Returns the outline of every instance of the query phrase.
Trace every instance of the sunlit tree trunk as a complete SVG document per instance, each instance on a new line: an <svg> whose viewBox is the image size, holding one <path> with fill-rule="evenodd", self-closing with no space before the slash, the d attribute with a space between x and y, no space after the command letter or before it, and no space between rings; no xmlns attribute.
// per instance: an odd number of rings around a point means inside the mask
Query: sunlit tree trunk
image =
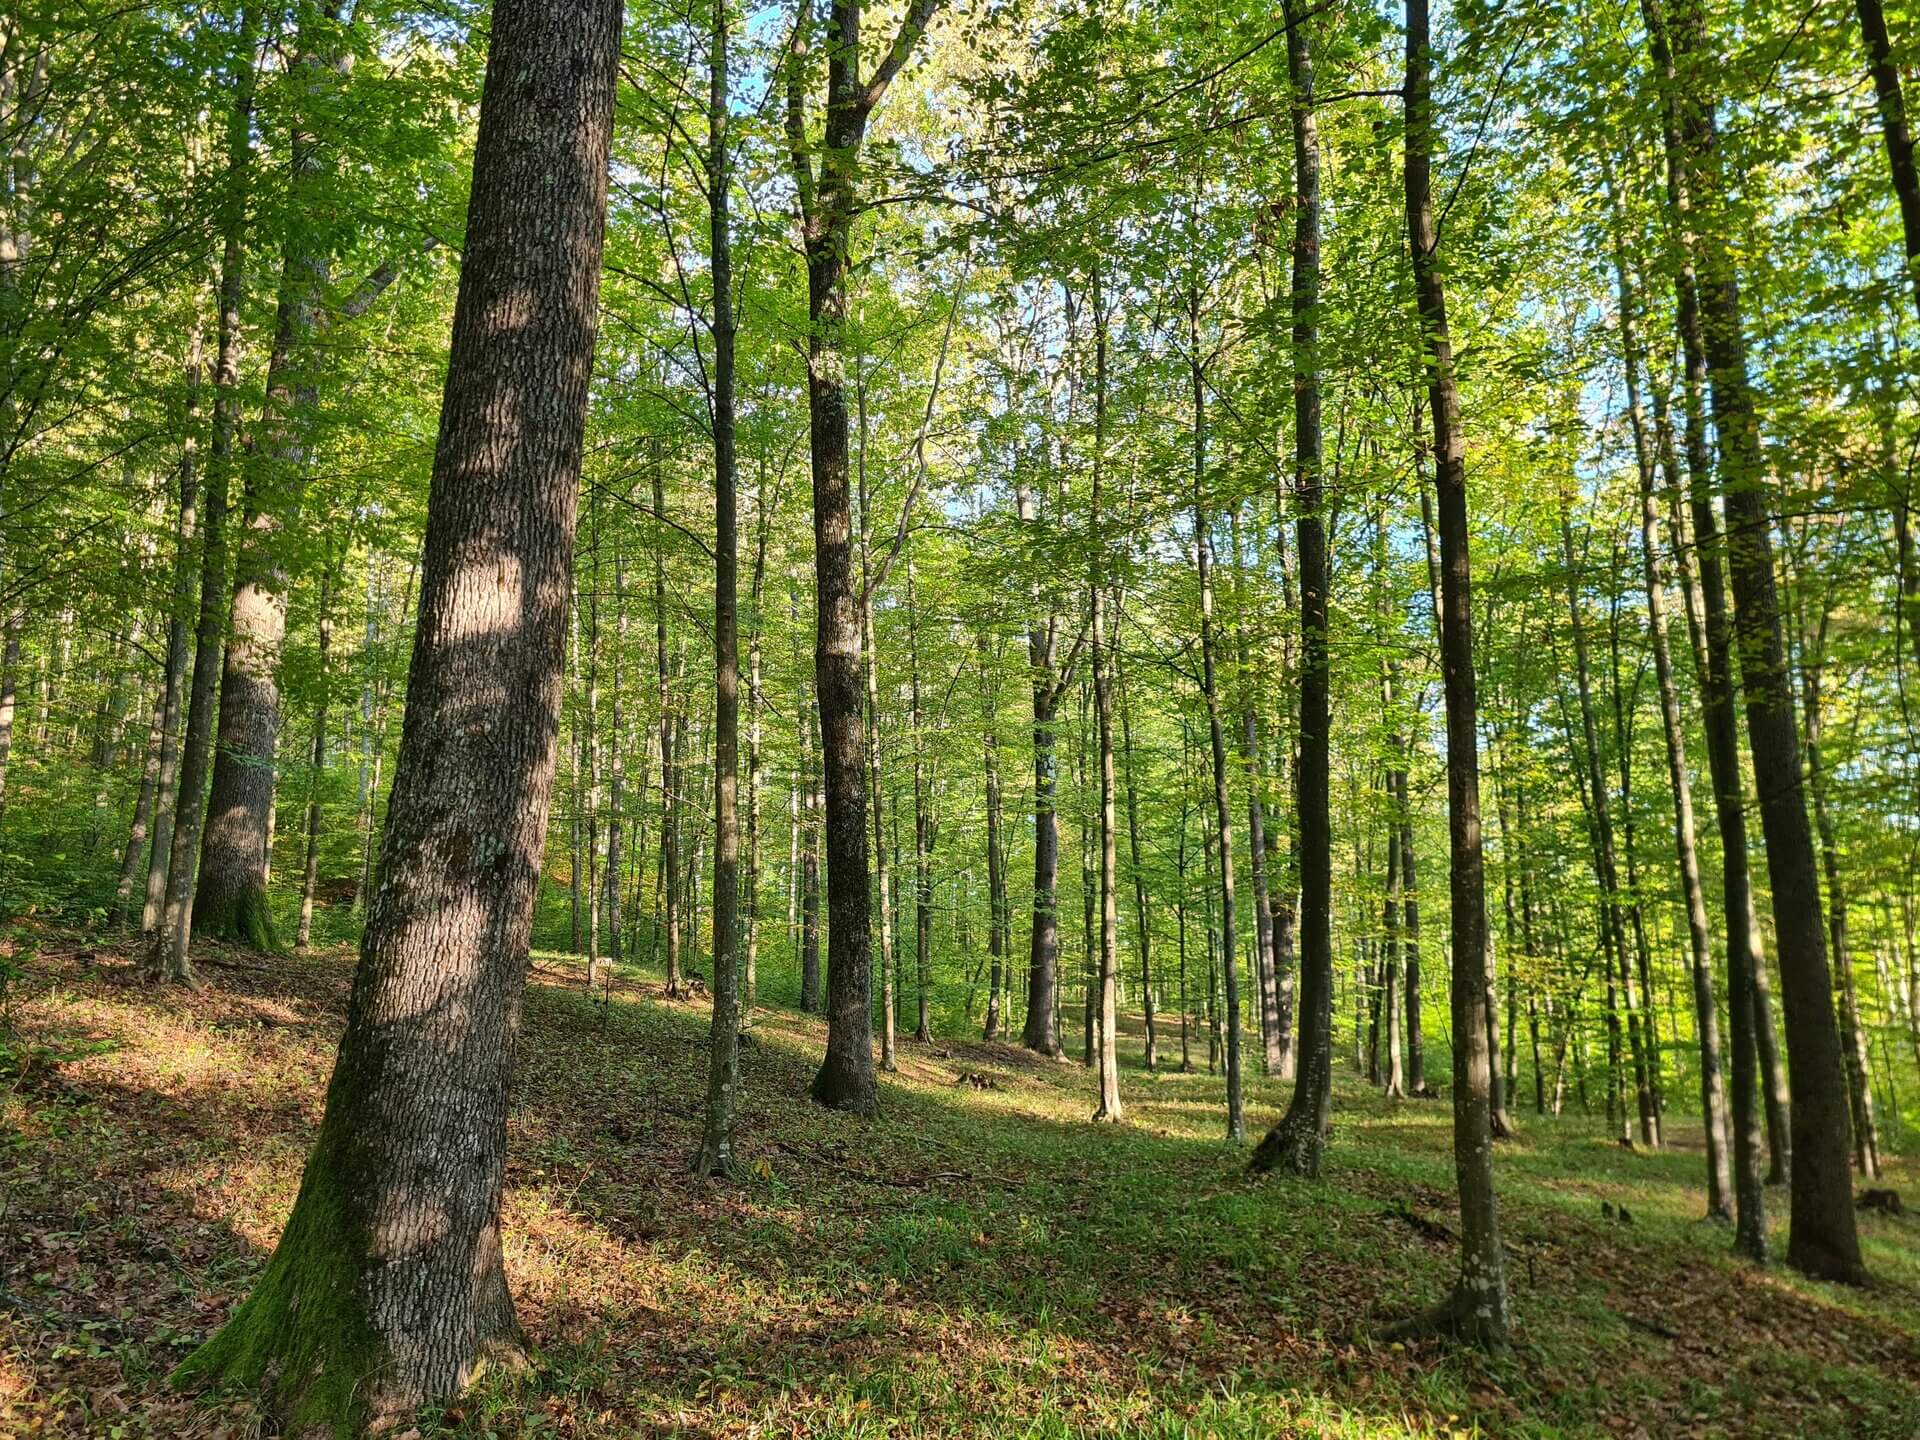
<svg viewBox="0 0 1920 1440"><path fill-rule="evenodd" d="M1295 770L1295 840L1300 887L1299 1030L1294 1086L1287 1111L1256 1148L1252 1163L1255 1170L1279 1168L1304 1177L1318 1176L1330 1117L1333 991L1329 739L1328 569L1321 453L1320 375L1317 344L1320 283L1320 213L1319 158L1311 45L1306 0L1285 0L1296 201L1291 284L1295 453L1293 477L1301 646L1299 693L1299 752Z"/></svg>

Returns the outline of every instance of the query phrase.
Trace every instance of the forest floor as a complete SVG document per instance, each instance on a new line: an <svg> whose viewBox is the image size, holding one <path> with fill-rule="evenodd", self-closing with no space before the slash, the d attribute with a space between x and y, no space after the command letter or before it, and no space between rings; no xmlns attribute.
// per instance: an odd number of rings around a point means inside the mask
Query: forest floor
<svg viewBox="0 0 1920 1440"><path fill-rule="evenodd" d="M1498 1363L1436 1344L1382 1344L1372 1332L1440 1297L1455 1270L1449 1106L1384 1100L1342 1073L1326 1176L1315 1183L1249 1177L1245 1149L1224 1145L1221 1082L1205 1073L1147 1075L1130 1051L1123 1081L1128 1124L1095 1127L1088 1073L1001 1045L904 1042L875 1122L823 1112L803 1098L824 1034L814 1018L763 1009L745 1051L740 1184L691 1179L709 1018L705 1002L667 1002L656 979L631 974L603 1005L569 959L540 955L526 1011L507 1201L508 1270L539 1369L421 1423L424 1436L1607 1435L1920 1435L1920 1217L1861 1216L1874 1288L1855 1292L1733 1262L1725 1229L1703 1225L1698 1143L1635 1155L1606 1140L1597 1121L1522 1118L1520 1137L1499 1146L1498 1173L1517 1324L1514 1354ZM174 1395L164 1377L246 1292L288 1213L315 1127L348 991L352 954L338 950L297 957L205 950L198 993L145 989L118 947L52 933L20 952L4 1015L13 1072L0 1077L0 1436L247 1437L270 1433L244 1400ZM1257 1138L1285 1098L1278 1082L1252 1081L1249 1122ZM1905 1164L1888 1181L1920 1200L1920 1167ZM1602 1202L1630 1210L1630 1225L1602 1217Z"/></svg>

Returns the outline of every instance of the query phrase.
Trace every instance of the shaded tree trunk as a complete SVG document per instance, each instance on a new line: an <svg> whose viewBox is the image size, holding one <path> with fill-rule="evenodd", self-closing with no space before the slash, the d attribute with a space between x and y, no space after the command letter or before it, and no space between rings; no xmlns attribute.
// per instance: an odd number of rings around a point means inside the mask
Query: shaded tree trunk
<svg viewBox="0 0 1920 1440"><path fill-rule="evenodd" d="M728 1174L734 1167L733 1139L739 1088L740 975L739 971L740 839L738 804L739 672L737 601L738 562L735 363L736 325L733 302L730 203L731 184L729 78L730 0L713 0L709 41L708 140L706 170L713 300L712 325L713 362L710 393L715 489L715 687L712 1005L704 1126L693 1168L700 1175ZM761 567L757 561L755 579L756 600ZM615 770L617 817L619 772Z"/></svg>
<svg viewBox="0 0 1920 1440"><path fill-rule="evenodd" d="M1507 1290L1492 1173L1492 1067L1487 1039L1492 1015L1485 968L1487 943L1477 755L1477 698L1472 652L1472 617L1465 454L1430 183L1433 123L1428 0L1407 3L1405 184L1407 220L1431 411L1441 569L1441 652L1445 691L1451 880L1454 1155L1461 1210L1461 1271L1451 1297L1425 1322L1496 1350L1505 1349L1508 1326Z"/></svg>
<svg viewBox="0 0 1920 1440"><path fill-rule="evenodd" d="M1653 655L1673 808L1676 856L1687 919L1690 969L1700 1075L1701 1110L1706 1152L1708 1217L1718 1220L1733 1220L1733 1192L1727 1110L1709 923L1698 858L1690 770L1667 629L1665 580L1660 555L1656 493L1656 444L1649 439L1640 388L1643 358L1638 332L1639 304L1628 265L1622 208L1609 176L1614 258L1619 309L1618 320L1639 483L1639 511L1643 580L1648 610L1648 637Z"/></svg>
<svg viewBox="0 0 1920 1440"><path fill-rule="evenodd" d="M277 784L276 754L282 707L279 680L291 580L290 533L302 502L312 451L312 432L323 362L317 341L333 246L327 221L331 150L314 128L347 61L335 30L345 6L329 0L304 25L292 71L298 93L291 146L289 225L283 254L277 317L261 422L250 451L243 526L237 554L222 673L211 793L208 800L192 923L199 931L269 950L279 945L266 890L270 858L269 818Z"/></svg>
<svg viewBox="0 0 1920 1440"><path fill-rule="evenodd" d="M223 245L217 294L218 314L213 409L200 538L199 601L173 832L158 923L144 969L149 980L195 984L190 955L196 883L214 731L214 708L222 664L228 557L226 521L238 418L243 306L246 298L243 245L251 184L251 131L258 72L256 53L261 14L251 5L243 10L233 49L234 93L226 131L227 154L219 221Z"/></svg>
<svg viewBox="0 0 1920 1440"><path fill-rule="evenodd" d="M1682 169L1708 220L1694 231L1709 392L1721 451L1719 486L1727 512L1726 552L1749 743L1754 757L1784 996L1792 1094L1789 1263L1812 1277L1864 1282L1851 1189L1846 1091L1794 708L1781 631L1771 536L1772 487L1767 476L1750 385L1737 272L1726 238L1716 229L1721 191L1713 97L1695 91L1700 59L1707 53L1704 16L1695 0L1684 0L1667 15L1679 108Z"/></svg>
<svg viewBox="0 0 1920 1440"><path fill-rule="evenodd" d="M197 430L203 363L203 329L197 318L189 336L187 374L187 431L179 464L174 572L154 780L155 788L140 926L143 936L155 931L165 897L167 863L172 848L183 714L186 706L187 672L191 657L196 572L195 549L199 539L199 488ZM122 896L123 908L132 889Z"/></svg>
<svg viewBox="0 0 1920 1440"><path fill-rule="evenodd" d="M487 1367L519 1354L520 1335L501 1260L509 1079L555 767L569 580L593 342L620 25L617 0L503 1L495 6L464 254L431 495L417 636L383 864L322 1123L282 1238L248 1301L181 1369L181 1379L262 1386L290 1432L356 1433L458 1395ZM537 391L549 402L529 412L516 399ZM497 318L509 306L518 323L503 331Z"/></svg>

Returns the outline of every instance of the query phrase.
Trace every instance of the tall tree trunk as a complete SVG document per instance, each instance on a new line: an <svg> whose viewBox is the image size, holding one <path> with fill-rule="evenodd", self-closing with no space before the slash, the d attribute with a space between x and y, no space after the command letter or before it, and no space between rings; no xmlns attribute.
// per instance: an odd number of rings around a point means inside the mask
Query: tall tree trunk
<svg viewBox="0 0 1920 1440"><path fill-rule="evenodd" d="M330 693L329 665L332 630L332 601L338 578L337 570L345 565L347 547L343 542L338 563L324 566L318 596L318 692L310 757L310 773L305 819L305 845L300 912L295 942L297 948L307 948L312 943L312 926L318 880L319 844L322 831L321 795L325 772Z"/></svg>
<svg viewBox="0 0 1920 1440"><path fill-rule="evenodd" d="M801 1010L814 1015L822 1011L820 935L821 887L820 865L821 861L820 828L824 806L818 742L819 726L817 700L807 696L801 779L805 787L803 830L801 949Z"/></svg>
<svg viewBox="0 0 1920 1440"><path fill-rule="evenodd" d="M506 1169L508 1087L555 769L568 591L594 331L620 27L618 0L502 0L495 6L460 284L429 509L419 622L382 870L320 1130L282 1239L246 1304L181 1369L181 1379L264 1386L289 1432L357 1433L451 1398L520 1345L502 1260L501 1208ZM548 402L528 412L517 400L536 391Z"/></svg>
<svg viewBox="0 0 1920 1440"><path fill-rule="evenodd" d="M736 326L733 303L730 210L731 187L729 77L730 0L713 0L710 30L706 175L713 291L711 410L715 487L715 678L713 934L710 1049L703 1135L692 1166L697 1174L728 1174L734 1166L733 1139L739 1085L740 980L737 949L738 933L740 844L738 798L739 663L737 613L738 566L735 359Z"/></svg>
<svg viewBox="0 0 1920 1440"><path fill-rule="evenodd" d="M1802 640L1801 667L1808 780L1826 884L1831 947L1840 982L1840 1023L1851 1119L1854 1163L1865 1179L1877 1179L1880 1173L1880 1155L1873 1106L1870 1060L1849 947L1847 892L1839 864L1837 827L1829 800L1827 772L1824 763L1824 671L1832 605L1830 592L1813 635Z"/></svg>
<svg viewBox="0 0 1920 1440"><path fill-rule="evenodd" d="M1864 1282L1851 1189L1845 1076L1836 1024L1818 877L1779 613L1771 535L1771 494L1750 385L1736 264L1718 225L1723 208L1713 97L1694 89L1707 48L1704 16L1695 0L1682 0L1667 16L1681 126L1683 172L1707 219L1694 232L1709 390L1721 455L1719 486L1726 509L1726 552L1749 743L1754 757L1784 996L1792 1094L1789 1264L1816 1278Z"/></svg>
<svg viewBox="0 0 1920 1440"><path fill-rule="evenodd" d="M187 405L187 433L183 441L179 466L173 587L170 606L158 748L154 768L154 797L140 926L143 936L156 929L165 895L166 869L173 838L182 723L192 642L191 633L196 579L195 550L199 537L198 415L204 360L203 327L197 316L189 334L186 375ZM123 908L132 892L129 886Z"/></svg>
<svg viewBox="0 0 1920 1440"><path fill-rule="evenodd" d="M916 589L913 563L909 558L906 569L909 665L910 715L913 733L914 780L916 1016L915 1040L930 1044L931 934L933 900L932 855L934 836L930 789L925 750L925 719L920 680Z"/></svg>
<svg viewBox="0 0 1920 1440"><path fill-rule="evenodd" d="M1131 695L1121 650L1114 645L1114 668L1120 694L1123 766L1129 839L1129 857L1133 886L1137 958L1140 972L1144 1033L1144 1066L1150 1073L1158 1069L1157 1013L1152 962L1152 930L1135 779Z"/></svg>
<svg viewBox="0 0 1920 1440"><path fill-rule="evenodd" d="M1571 496L1564 496L1560 524L1568 610L1575 657L1575 674L1580 711L1585 790L1588 797L1595 871L1604 907L1607 933L1610 1053L1617 1055L1620 1023L1614 1001L1616 994L1625 1013L1634 1076L1641 1143L1654 1147L1659 1145L1658 1122L1654 1109L1643 1036L1633 994L1634 979L1626 948L1624 913L1620 889L1610 793L1605 782L1590 682L1590 670L1571 524Z"/></svg>
<svg viewBox="0 0 1920 1440"><path fill-rule="evenodd" d="M1287 1111L1256 1148L1251 1165L1258 1172L1278 1167L1309 1179L1318 1175L1327 1134L1331 1097L1332 1020L1331 861L1329 762L1330 719L1325 495L1321 466L1320 372L1317 343L1320 284L1320 210L1319 157L1307 0L1284 0L1291 95L1290 111L1296 195L1291 284L1295 456L1293 482L1300 611L1299 752L1295 768L1295 839L1300 890L1300 1021L1294 1087Z"/></svg>
<svg viewBox="0 0 1920 1440"><path fill-rule="evenodd" d="M1099 958L1098 967L1099 1101L1093 1119L1118 1123L1123 1117L1117 1050L1117 997L1119 969L1116 778L1108 601L1108 588L1103 484L1108 421L1108 313L1099 268L1092 275L1091 296L1095 337L1095 412L1089 520L1092 549L1090 588L1091 677L1096 721L1099 780Z"/></svg>
<svg viewBox="0 0 1920 1440"><path fill-rule="evenodd" d="M1623 211L1609 172L1608 181L1622 358L1626 371L1628 406L1639 479L1639 512L1643 579L1673 807L1676 854L1687 917L1690 969L1700 1072L1701 1109L1706 1149L1708 1217L1717 1220L1733 1220L1733 1194L1726 1096L1722 1071L1718 1008L1714 993L1710 927L1699 866L1689 764L1667 629L1665 582L1660 554L1655 464L1658 445L1649 437L1640 388L1643 357L1638 331L1639 301L1628 263Z"/></svg>
<svg viewBox="0 0 1920 1440"><path fill-rule="evenodd" d="M1455 1166L1461 1205L1461 1273L1448 1300L1426 1322L1498 1351L1507 1343L1508 1305L1492 1170L1492 1068L1487 1040L1492 1016L1485 964L1487 942L1477 754L1477 700L1474 668L1465 455L1431 189L1432 104L1428 0L1407 0L1405 168L1406 211L1432 418L1441 572L1441 653L1445 691L1451 863L1452 1003Z"/></svg>
<svg viewBox="0 0 1920 1440"><path fill-rule="evenodd" d="M1386 1065L1382 1077L1385 1097L1389 1099L1405 1098L1401 1025L1398 995L1400 985L1399 956L1399 856L1397 819L1390 819L1387 832L1386 869L1382 915L1382 953L1379 1007L1385 1018L1386 1040ZM1388 794L1393 794L1390 779Z"/></svg>
<svg viewBox="0 0 1920 1440"><path fill-rule="evenodd" d="M1430 1093L1425 1078L1424 1034L1420 992L1421 980L1420 920L1412 812L1409 801L1407 767L1403 762L1394 774L1401 895L1405 1022L1406 1084L1409 1095L1424 1096ZM1511 958L1508 971L1511 985Z"/></svg>
<svg viewBox="0 0 1920 1440"><path fill-rule="evenodd" d="M890 862L886 824L888 799L884 791L879 699L879 662L874 617L874 590L870 543L870 496L863 462L860 471L859 537L862 563L861 637L862 671L866 712L865 745L865 779L868 805L872 818L873 852L879 911L881 1002L880 1068L890 1074L897 1069L897 1009L898 941L892 918L895 912L894 867Z"/></svg>
<svg viewBox="0 0 1920 1440"><path fill-rule="evenodd" d="M282 705L279 677L291 580L290 535L308 478L322 359L317 342L333 247L328 222L332 149L315 130L347 61L337 34L345 5L329 0L303 26L292 71L300 95L293 124L288 206L291 219L283 252L277 317L261 422L248 459L244 522L237 554L222 674L212 787L207 808L192 924L202 932L272 950L279 944L266 891L270 854L268 821L277 785L276 752Z"/></svg>
<svg viewBox="0 0 1920 1440"><path fill-rule="evenodd" d="M1030 630L1028 650L1032 685L1032 741L1034 776L1034 862L1027 1009L1021 1044L1043 1055L1059 1059L1062 1053L1055 1016L1058 1000L1058 879L1059 829L1055 804L1056 784L1055 719L1065 676L1056 679L1055 639L1057 615Z"/></svg>
<svg viewBox="0 0 1920 1440"><path fill-rule="evenodd" d="M246 294L243 247L251 182L253 115L258 73L259 9L250 5L243 9L233 48L234 93L226 131L226 162L219 218L223 246L217 294L218 314L213 409L200 540L199 601L173 832L159 917L145 969L149 980L194 984L189 949L214 729L214 705L222 666L228 555L226 521L238 420L243 305Z"/></svg>
<svg viewBox="0 0 1920 1440"><path fill-rule="evenodd" d="M1262 797L1263 777L1261 730L1254 700L1254 679L1250 650L1245 556L1240 531L1239 506L1229 509L1231 542L1234 558L1235 637L1241 693L1239 736L1240 758L1248 774L1248 845L1253 891L1253 913L1255 925L1254 971L1263 1063L1267 1075L1279 1077L1283 1059L1280 1042L1276 974L1274 913L1269 883L1265 809Z"/></svg>
<svg viewBox="0 0 1920 1440"><path fill-rule="evenodd" d="M626 799L623 754L625 743L623 666L627 639L626 592L626 555L616 539L614 543L614 639L609 690L609 718L606 768L608 775L608 811L605 827L606 840L603 895L606 941L604 953L609 964L619 964L623 958L623 931L621 907L624 820Z"/></svg>
<svg viewBox="0 0 1920 1440"><path fill-rule="evenodd" d="M821 1104L866 1115L877 1109L870 996L871 905L866 845L865 751L860 696L860 598L853 580L851 500L848 478L849 427L844 371L848 263L858 200L859 159L870 116L917 43L940 0L910 0L896 39L871 77L860 75L862 0L830 0L825 117L817 174L807 135L802 71L813 0L805 0L788 69L788 134L807 266L809 307L808 380L816 571L816 671L825 783L828 904L828 1043L810 1093Z"/></svg>
<svg viewBox="0 0 1920 1440"><path fill-rule="evenodd" d="M675 709L667 626L667 586L664 548L654 546L654 593L657 686L662 773L660 832L662 929L665 949L665 987L668 997L678 997L684 988L680 914L679 790L683 778L675 762ZM656 454L651 465L653 506L656 517L665 517L664 462Z"/></svg>
<svg viewBox="0 0 1920 1440"><path fill-rule="evenodd" d="M746 837L742 892L743 970L741 985L740 1029L750 1029L757 1003L757 976L760 933L761 852L761 797L764 786L763 736L765 707L762 696L766 560L774 511L766 499L764 474L756 489L757 533L750 593Z"/></svg>
<svg viewBox="0 0 1920 1440"><path fill-rule="evenodd" d="M1010 951L1010 914L1003 835L1003 806L999 771L998 698L997 673L984 629L977 632L982 698L988 872L990 985L982 1038L996 1041L1001 1033L1003 993L1007 982L1007 962Z"/></svg>
<svg viewBox="0 0 1920 1440"><path fill-rule="evenodd" d="M1723 909L1727 938L1731 1148L1737 1252L1762 1263L1767 1257L1763 1183L1758 1031L1766 1026L1758 1004L1758 983L1763 964L1752 899L1724 587L1711 495L1710 452L1704 413L1705 357L1699 331L1696 278L1683 252L1674 271L1676 309L1683 354L1686 486L1696 523L1697 585L1691 568L1679 501L1681 473L1669 432L1656 408L1661 464L1673 496L1672 557L1682 588L1701 704L1717 827L1721 840ZM1681 228L1687 224L1687 193L1679 169L1677 114L1670 102L1663 107L1670 210ZM1785 1115L1776 1124L1771 1103L1765 1107L1775 1165L1784 1166ZM1665 63L1664 31L1654 27L1656 62Z"/></svg>
<svg viewBox="0 0 1920 1440"><path fill-rule="evenodd" d="M1189 365L1193 422L1193 513L1195 553L1201 610L1202 688L1208 715L1213 767L1213 795L1220 870L1220 962L1223 977L1227 1123L1228 1141L1245 1140L1240 997L1236 950L1236 916L1230 775L1217 670L1213 610L1212 560L1205 493L1207 476L1205 396L1205 379L1199 353L1199 303L1197 293L1189 291L1190 340L1194 348Z"/></svg>
<svg viewBox="0 0 1920 1440"><path fill-rule="evenodd" d="M1914 287L1916 303L1920 305L1920 169L1916 168L1913 139L1908 121L1899 67L1894 56L1881 0L1854 0L1871 78L1874 86L1893 187L1901 216L1909 280Z"/></svg>

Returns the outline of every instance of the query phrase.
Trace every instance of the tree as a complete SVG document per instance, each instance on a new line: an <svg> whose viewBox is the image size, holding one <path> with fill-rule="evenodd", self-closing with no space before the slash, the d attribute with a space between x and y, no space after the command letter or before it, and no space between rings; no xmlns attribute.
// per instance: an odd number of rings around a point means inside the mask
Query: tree
<svg viewBox="0 0 1920 1440"><path fill-rule="evenodd" d="M501 1262L500 1209L505 1170L507 1088L555 766L574 523L595 328L620 19L618 0L549 4L502 0L494 9L465 247L435 465L407 712L379 882L322 1125L283 1237L247 1302L178 1372L179 1379L263 1385L291 1429L348 1431L457 1395L488 1366L516 1353L520 1337Z"/></svg>
<svg viewBox="0 0 1920 1440"><path fill-rule="evenodd" d="M846 274L858 197L859 156L871 116L923 33L940 0L911 0L893 43L870 77L862 77L861 0L830 0L825 115L817 172L807 131L802 65L809 55L814 0L802 0L787 75L788 137L808 274L808 390L814 510L816 595L816 668L825 783L828 923L828 1045L810 1092L824 1106L865 1114L878 1108L871 1043L870 926L859 656L859 601L853 577L844 356L848 305Z"/></svg>
<svg viewBox="0 0 1920 1440"><path fill-rule="evenodd" d="M1465 453L1431 185L1432 107L1429 15L1426 0L1410 0L1407 6L1405 184L1408 230L1431 417L1440 551L1442 662L1445 692L1451 896L1454 1153L1461 1208L1461 1272L1448 1299L1421 1322L1495 1350L1505 1349L1510 1318L1492 1169L1492 1066L1487 1040L1492 1018L1483 957L1487 944L1478 775L1478 747Z"/></svg>

